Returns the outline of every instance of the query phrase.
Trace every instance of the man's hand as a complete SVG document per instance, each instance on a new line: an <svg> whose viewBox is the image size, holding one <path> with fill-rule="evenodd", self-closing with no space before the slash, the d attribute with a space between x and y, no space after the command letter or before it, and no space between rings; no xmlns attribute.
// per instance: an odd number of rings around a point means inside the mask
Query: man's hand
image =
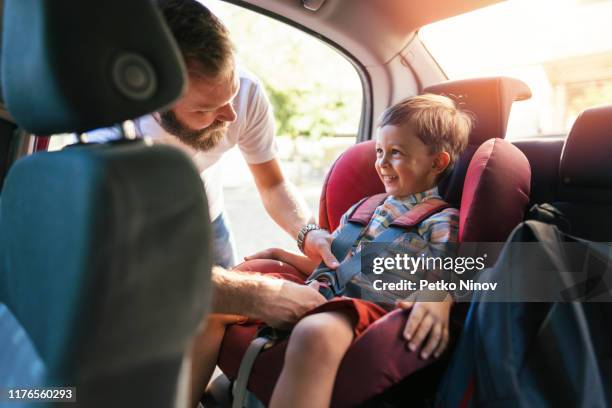
<svg viewBox="0 0 612 408"><path fill-rule="evenodd" d="M327 230L321 229L314 230L307 233L304 243L304 249L305 255L314 261L319 262L322 260L330 269L336 269L339 265L338 261L331 251L332 236Z"/></svg>
<svg viewBox="0 0 612 408"><path fill-rule="evenodd" d="M451 296L449 294L443 301L433 302L405 301L401 301L396 304L403 309L412 309L406 324L403 334L408 343L408 348L412 351L416 351L428 336L428 340L421 350L421 358L425 359L432 355L437 358L441 355L448 345L449 339L449 321L450 309L453 302Z"/></svg>
<svg viewBox="0 0 612 408"><path fill-rule="evenodd" d="M318 282L314 282L309 286L297 284L293 282L276 279L268 279L262 282L261 295L256 305L256 310L255 317L263 321L270 326L276 328L285 328L290 327L306 312L327 301L318 291Z"/></svg>

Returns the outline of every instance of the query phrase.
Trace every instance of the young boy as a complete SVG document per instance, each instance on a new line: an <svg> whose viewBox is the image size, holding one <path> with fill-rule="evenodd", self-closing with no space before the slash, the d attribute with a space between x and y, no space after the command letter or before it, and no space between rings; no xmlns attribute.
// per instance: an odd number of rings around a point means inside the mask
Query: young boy
<svg viewBox="0 0 612 408"><path fill-rule="evenodd" d="M359 253L363 244L371 241L388 228L391 222L426 200L441 198L436 187L440 179L446 175L467 144L467 139L472 125L470 116L458 109L452 100L443 96L428 94L407 99L389 108L383 113L378 127L375 167L388 195L382 204L377 207L370 220L349 252L347 259ZM269 407L326 407L330 405L335 378L342 359L353 341L373 322L385 315L387 311L378 305L361 299L337 297L312 310L296 324L290 336L282 371L271 398ZM398 307L411 310L403 333L411 352L420 351L421 358L438 357L446 349L449 339L449 316L452 299L448 294L442 302L399 301ZM394 241L409 253L427 247L439 256L449 255L449 249L458 239L458 209L447 208L428 217L415 228L403 234ZM279 249L269 249L246 259L271 258L291 264L307 277L318 266L309 258ZM348 215L353 212L354 206L342 217L339 228L328 239L333 240L347 223Z"/></svg>
<svg viewBox="0 0 612 408"><path fill-rule="evenodd" d="M389 226L392 221L422 202L434 198L440 199L436 185L446 175L465 147L472 122L470 116L457 109L453 101L446 97L428 94L409 98L387 109L382 115L378 128L375 168L384 185L388 197L374 212L371 219L347 257L358 254L363 243L371 241ZM342 359L351 344L367 327L387 312L376 304L357 299L335 298L310 312L296 324L290 336L283 368L270 402L270 407L326 407L330 405L335 378ZM449 339L449 316L452 299L449 294L442 302L399 301L398 306L404 309L412 309L403 332L409 347L415 353L420 347L420 355L423 359L440 356L447 346ZM405 232L395 243L409 249L429 247L439 256L445 255L458 236L458 210L448 208L425 219L416 229ZM273 258L291 264L308 275L317 266L308 258L277 249L267 251ZM345 225L353 207L342 217L339 228L329 238L334 238Z"/></svg>

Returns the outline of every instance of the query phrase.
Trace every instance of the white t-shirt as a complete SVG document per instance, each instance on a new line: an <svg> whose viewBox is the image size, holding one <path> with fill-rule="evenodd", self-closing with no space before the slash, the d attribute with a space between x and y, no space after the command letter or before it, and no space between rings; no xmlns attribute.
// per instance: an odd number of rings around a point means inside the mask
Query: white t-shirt
<svg viewBox="0 0 612 408"><path fill-rule="evenodd" d="M254 75L241 69L239 73L240 81L240 90L232 102L238 118L228 126L226 134L219 144L214 148L206 152L198 151L180 142L178 138L166 132L150 114L135 120L139 133L150 138L156 143L168 144L179 148L186 152L193 160L200 173L207 195L211 220L216 219L223 210L223 188L219 162L223 154L237 144L247 163L252 164L258 164L274 159L277 155L277 149L274 138L274 121L271 107L260 82ZM116 130L108 128L88 133L88 140L92 142L100 142L110 140L118 137Z"/></svg>

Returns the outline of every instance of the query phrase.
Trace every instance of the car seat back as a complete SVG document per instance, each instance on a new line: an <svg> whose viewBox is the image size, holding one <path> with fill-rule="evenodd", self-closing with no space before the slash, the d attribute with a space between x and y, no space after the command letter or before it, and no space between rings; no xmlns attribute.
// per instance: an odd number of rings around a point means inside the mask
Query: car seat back
<svg viewBox="0 0 612 408"><path fill-rule="evenodd" d="M569 221L570 225L569 233L590 240L607 242L612 240L612 219L609 214L612 209L612 162L609 157L612 150L612 105L584 110L576 120L564 144L559 165L559 178L554 206L558 208Z"/></svg>
<svg viewBox="0 0 612 408"><path fill-rule="evenodd" d="M485 141L491 138L504 138L512 101L530 98L530 89L522 82L515 79L503 77L493 77L456 81L449 81L426 88L424 91L449 96L463 109L469 111L474 115L475 123L469 136L467 148L457 162L452 172L440 185L440 189L446 201L455 207L459 207L463 184L469 162L477 148ZM376 156L375 149L375 141L371 140L351 147L338 158L329 171L322 190L319 209L319 222L321 226L333 230L337 227L341 216L350 206L364 197L384 192L384 188L374 168Z"/></svg>
<svg viewBox="0 0 612 408"><path fill-rule="evenodd" d="M15 363L11 376L10 366L0 372L0 386L77 386L77 405L92 407L172 406L188 394L188 361L185 357L191 337L207 311L211 255L208 210L201 179L189 158L174 148L148 145L144 142L123 140L105 145L78 145L53 153L36 153L13 164L5 181L0 208L0 300L8 309L2 321L0 360ZM78 132L109 125L162 108L179 96L184 86L184 67L172 38L153 2L146 0L111 0L96 4L74 0L44 1L30 0L9 0L5 2L2 66L2 84L7 107L21 128L44 135L65 132ZM17 334L23 341L11 343ZM12 353L20 358L4 359Z"/></svg>

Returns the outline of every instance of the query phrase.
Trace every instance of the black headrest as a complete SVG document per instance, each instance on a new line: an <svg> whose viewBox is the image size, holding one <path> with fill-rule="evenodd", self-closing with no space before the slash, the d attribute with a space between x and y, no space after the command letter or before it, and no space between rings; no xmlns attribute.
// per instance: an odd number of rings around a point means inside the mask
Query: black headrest
<svg viewBox="0 0 612 408"><path fill-rule="evenodd" d="M486 77L469 79L449 81L427 87L423 92L445 95L454 100L462 109L472 112L475 117L474 127L469 137L469 144L478 146L490 138L505 138L508 120L513 102L529 99L532 95L529 87L523 82L517 79L506 77Z"/></svg>
<svg viewBox="0 0 612 408"><path fill-rule="evenodd" d="M73 0L4 0L2 52L2 86L4 100L8 109L20 126L32 133L45 135L54 133L79 132L110 125L163 108L179 97L185 85L185 70L180 53L161 14L151 0L111 0L95 1Z"/></svg>
<svg viewBox="0 0 612 408"><path fill-rule="evenodd" d="M559 174L562 185L575 187L598 188L612 188L612 162L611 158L612 148L612 105L584 110L576 120L565 142L561 155Z"/></svg>

